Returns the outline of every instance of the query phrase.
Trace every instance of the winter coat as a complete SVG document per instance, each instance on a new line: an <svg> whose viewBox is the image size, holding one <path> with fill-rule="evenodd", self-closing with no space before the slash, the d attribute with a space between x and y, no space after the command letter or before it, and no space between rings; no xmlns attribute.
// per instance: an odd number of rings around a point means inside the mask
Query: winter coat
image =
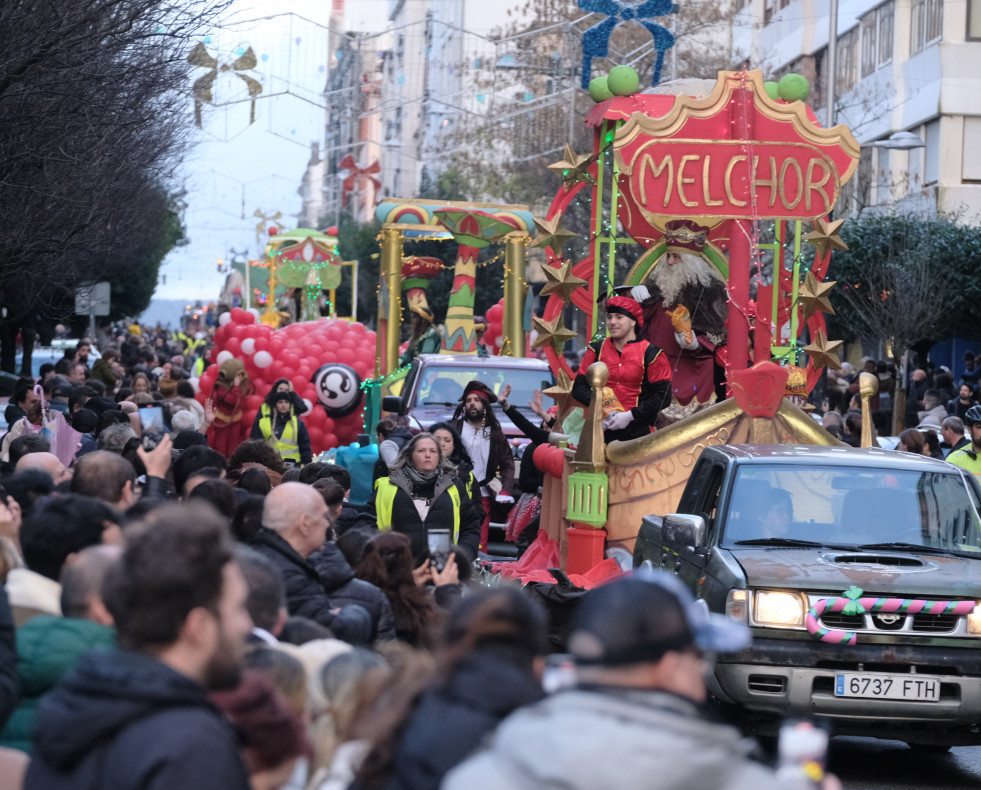
<svg viewBox="0 0 981 790"><path fill-rule="evenodd" d="M771 771L747 758L753 746L734 728L707 718L692 701L666 692L609 688L580 688L559 692L537 704L519 710L501 723L487 750L462 764L448 775L442 786L446 790L535 790L560 787L564 790L594 790L601 787L622 790L673 790L677 788L697 788L701 790L776 790L782 786Z"/></svg>
<svg viewBox="0 0 981 790"><path fill-rule="evenodd" d="M32 619L17 631L18 674L20 679L22 699L0 734L0 745L30 752L35 715L39 700L57 684L65 674L75 666L83 654L90 650L110 650L115 647L114 629L90 620L42 615Z"/></svg>
<svg viewBox="0 0 981 790"><path fill-rule="evenodd" d="M102 382L106 385L108 391L112 392L115 388L118 378L117 374L113 370L110 362L104 358L100 358L93 363L91 377Z"/></svg>
<svg viewBox="0 0 981 790"><path fill-rule="evenodd" d="M249 777L239 753L235 734L198 683L149 656L118 649L107 654L89 653L37 707L34 752L24 783L25 790L96 790L100 788L125 788L129 790L215 790L249 790Z"/></svg>
<svg viewBox="0 0 981 790"><path fill-rule="evenodd" d="M279 569L284 585L288 611L290 615L308 618L330 628L336 616L330 612L334 605L330 600L314 566L298 554L287 541L274 531L264 527L258 530L253 541L253 548L271 560Z"/></svg>
<svg viewBox="0 0 981 790"><path fill-rule="evenodd" d="M17 705L19 696L19 683L17 669L17 657L14 622L5 587L0 586L0 727L5 723Z"/></svg>
<svg viewBox="0 0 981 790"><path fill-rule="evenodd" d="M460 505L458 543L472 559L476 557L480 534L480 523L470 501L464 484L457 479L444 475L437 484L430 508L424 521L420 515L409 492L403 483L392 483L392 477L376 480L374 494L369 506L368 517L382 530L393 530L407 535L411 539L413 556L419 561L428 553L427 532L429 528L447 529L452 533L455 521L454 511L456 506L449 489L455 485ZM390 513L378 506L382 500L382 487L394 484L398 489L394 495Z"/></svg>
<svg viewBox="0 0 981 790"><path fill-rule="evenodd" d="M372 633L371 640L396 640L393 612L387 597L381 589L370 583L356 578L353 570L338 547L330 542L324 544L322 549L310 556L309 561L314 567L332 603L336 606L355 604L362 606L372 618Z"/></svg>
<svg viewBox="0 0 981 790"><path fill-rule="evenodd" d="M385 786L385 790L437 790L446 774L478 749L503 719L519 708L539 701L543 696L541 686L530 670L521 667L504 654L484 649L465 659L444 682L425 693L411 718L397 747L393 775ZM595 787L610 786L598 783Z"/></svg>
<svg viewBox="0 0 981 790"><path fill-rule="evenodd" d="M535 466L533 458L534 450L540 445L548 442L550 433L548 430L535 425L513 405L509 403L504 412L514 424L532 442L524 448L520 462L517 488L522 492L537 495L539 488L543 485L544 473Z"/></svg>

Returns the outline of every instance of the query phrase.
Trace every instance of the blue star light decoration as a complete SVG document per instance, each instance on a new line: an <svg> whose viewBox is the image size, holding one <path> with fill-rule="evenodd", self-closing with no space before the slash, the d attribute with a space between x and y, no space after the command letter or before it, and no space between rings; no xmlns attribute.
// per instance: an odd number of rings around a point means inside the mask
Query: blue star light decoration
<svg viewBox="0 0 981 790"><path fill-rule="evenodd" d="M584 31L582 43L583 53L582 88L588 89L591 76L592 58L607 56L609 39L614 28L620 23L635 20L645 27L653 36L657 56L651 84L658 84L665 54L675 43L675 38L671 32L661 25L646 20L666 15L676 10L675 4L670 0L578 0L579 7L584 11L605 14L608 18Z"/></svg>

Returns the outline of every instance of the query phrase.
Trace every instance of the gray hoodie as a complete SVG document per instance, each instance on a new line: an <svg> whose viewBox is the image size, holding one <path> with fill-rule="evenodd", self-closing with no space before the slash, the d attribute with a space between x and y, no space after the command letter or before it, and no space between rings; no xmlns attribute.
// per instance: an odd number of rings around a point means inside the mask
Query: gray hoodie
<svg viewBox="0 0 981 790"><path fill-rule="evenodd" d="M620 790L695 788L702 790L769 790L781 787L772 771L746 757L753 745L733 727L704 718L694 703L671 693L609 688L563 691L535 705L520 709L501 723L487 750L472 757L450 773L442 785L442 790L594 790L605 787Z"/></svg>

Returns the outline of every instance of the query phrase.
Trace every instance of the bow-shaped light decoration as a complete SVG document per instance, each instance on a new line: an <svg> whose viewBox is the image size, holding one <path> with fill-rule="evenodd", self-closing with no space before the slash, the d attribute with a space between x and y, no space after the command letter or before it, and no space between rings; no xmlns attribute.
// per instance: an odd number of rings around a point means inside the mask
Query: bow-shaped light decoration
<svg viewBox="0 0 981 790"><path fill-rule="evenodd" d="M244 53L230 64L221 63L209 54L204 44L199 42L192 50L187 59L191 65L208 69L208 71L193 83L192 94L195 100L195 125L202 128L202 118L201 109L203 103L213 104L213 87L219 72L232 72L246 84L251 101L250 114L250 124L254 123L256 98L262 91L262 84L254 78L241 72L254 69L258 61L253 50L250 46Z"/></svg>
<svg viewBox="0 0 981 790"><path fill-rule="evenodd" d="M342 187L342 203L346 201L348 194L356 189L358 182L362 179L368 179L374 186L376 190L380 190L382 185L380 180L373 175L380 172L380 165L377 160L364 167L359 167L352 155L348 154L341 161L340 168L349 172L348 176L344 179Z"/></svg>
<svg viewBox="0 0 981 790"><path fill-rule="evenodd" d="M585 11L606 14L608 18L585 31L582 40L583 56L582 79L582 88L588 89L591 76L591 69L593 57L607 57L609 39L614 28L622 22L635 20L645 27L653 36L657 57L652 78L652 85L658 84L665 54L675 43L675 37L664 26L644 20L669 14L674 8L673 0L647 0L639 3L628 0L578 0L579 7Z"/></svg>
<svg viewBox="0 0 981 790"><path fill-rule="evenodd" d="M273 215L266 215L262 210L257 208L254 212L253 216L261 219L256 225L256 243L261 245L263 236L267 234L267 223L281 219L282 215L280 211L276 211Z"/></svg>

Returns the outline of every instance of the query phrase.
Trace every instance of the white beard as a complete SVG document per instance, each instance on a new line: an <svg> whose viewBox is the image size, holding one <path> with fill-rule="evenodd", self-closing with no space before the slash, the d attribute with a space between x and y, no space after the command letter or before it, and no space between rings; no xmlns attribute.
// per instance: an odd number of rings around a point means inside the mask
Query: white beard
<svg viewBox="0 0 981 790"><path fill-rule="evenodd" d="M689 284L698 284L704 287L710 285L714 279L725 284L724 278L714 267L700 256L692 254L681 254L679 263L669 265L663 257L653 269L651 280L661 292L665 307L674 303L682 288Z"/></svg>

